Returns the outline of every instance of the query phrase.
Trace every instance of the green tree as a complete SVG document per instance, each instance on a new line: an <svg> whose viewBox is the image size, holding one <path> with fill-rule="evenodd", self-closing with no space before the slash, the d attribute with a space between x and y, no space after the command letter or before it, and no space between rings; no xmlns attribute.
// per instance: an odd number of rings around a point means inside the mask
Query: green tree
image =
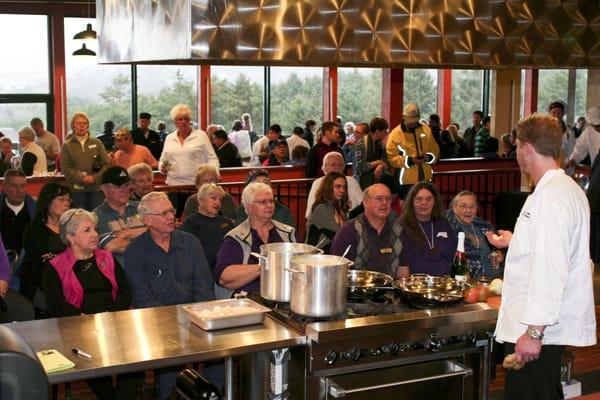
<svg viewBox="0 0 600 400"><path fill-rule="evenodd" d="M426 69L404 69L404 89L403 104L414 103L419 105L422 117L426 118L429 114L436 113L437 87L431 74Z"/></svg>
<svg viewBox="0 0 600 400"><path fill-rule="evenodd" d="M270 124L276 123L280 124L284 133L290 133L295 126L304 126L304 121L308 119L313 119L319 121L322 114L322 78L319 76L310 76L303 79L293 72L286 80L277 84L271 85L271 115Z"/></svg>
<svg viewBox="0 0 600 400"><path fill-rule="evenodd" d="M223 125L228 132L231 128L232 122L237 119L240 119L243 113L248 113L251 115L254 129L259 135L263 133L263 86L252 82L249 77L244 74L239 74L233 83L226 79L215 76L211 78L212 93L211 116L211 122L217 124Z"/></svg>
<svg viewBox="0 0 600 400"><path fill-rule="evenodd" d="M452 122L458 123L461 129L465 129L472 124L472 112L478 110L482 110L482 71L476 70L454 70L452 74L452 94L451 117Z"/></svg>
<svg viewBox="0 0 600 400"><path fill-rule="evenodd" d="M349 72L346 68L341 70L339 76L338 113L343 119L344 122L369 122L372 117L381 115L382 83L382 73L381 69L374 69L367 74L363 73L357 68L353 68Z"/></svg>

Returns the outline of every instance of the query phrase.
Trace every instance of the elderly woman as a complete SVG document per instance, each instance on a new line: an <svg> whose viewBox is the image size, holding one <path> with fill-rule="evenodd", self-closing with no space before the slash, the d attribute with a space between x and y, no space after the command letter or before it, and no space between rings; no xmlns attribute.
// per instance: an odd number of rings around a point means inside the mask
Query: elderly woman
<svg viewBox="0 0 600 400"><path fill-rule="evenodd" d="M100 188L101 175L111 165L103 143L98 139L89 134L89 119L84 112L75 112L71 120L71 126L73 134L63 145L60 156L61 169L72 192L73 205L77 207L92 210L102 203L103 194Z"/></svg>
<svg viewBox="0 0 600 400"><path fill-rule="evenodd" d="M275 210L272 218L281 223L292 226L296 226L294 219L289 208L275 198ZM248 186L250 183L257 182L267 184L265 185L271 186L271 179L268 171L264 169L253 169L247 175L244 186ZM236 212L236 223L239 224L243 222L247 217L244 205L238 205Z"/></svg>
<svg viewBox="0 0 600 400"><path fill-rule="evenodd" d="M477 278L481 276L493 277L501 275L501 271L498 267L498 263L502 262L502 253L494 251L488 242L486 236L486 232L495 232L495 228L489 222L477 217L477 213L478 207L476 195L472 192L468 191L461 191L452 199L448 213L448 219L452 228L456 235L460 232L465 232L465 251L470 271L470 277Z"/></svg>
<svg viewBox="0 0 600 400"><path fill-rule="evenodd" d="M233 219L219 215L221 209L222 201L227 195L225 191L219 186L214 183L205 183L199 187L196 197L198 206L196 212L188 217L184 222L179 229L192 234L200 240L209 266L213 272L217 259L217 253L227 232L235 227L235 223Z"/></svg>
<svg viewBox="0 0 600 400"><path fill-rule="evenodd" d="M121 267L109 252L98 248L98 234L96 230L97 219L94 214L82 209L74 209L64 212L59 221L60 236L67 248L44 265L42 282L49 314L54 317L58 317L129 309L131 301L131 294ZM140 381L139 374L126 374L118 377L116 387L112 383L112 377L97 378L88 380L88 384L99 399L134 398Z"/></svg>
<svg viewBox="0 0 600 400"><path fill-rule="evenodd" d="M315 245L319 244L319 247L328 252L332 240L340 227L348 218L348 197L346 176L339 172L330 172L325 177L323 184L319 187L313 209L308 220L308 233L306 242L311 245Z"/></svg>
<svg viewBox="0 0 600 400"><path fill-rule="evenodd" d="M20 129L18 133L22 156L21 159L21 168L27 176L45 176L47 173L47 160L45 152L40 146L35 143L36 137L34 130L30 127L27 126Z"/></svg>
<svg viewBox="0 0 600 400"><path fill-rule="evenodd" d="M201 164L196 171L195 185L198 190L203 184L216 184L220 179L219 169L210 164ZM237 204L231 195L226 192L221 201L221 205L220 214L231 219L235 219ZM197 193L191 195L187 198L181 220L184 220L188 217L197 213L199 204L198 203Z"/></svg>
<svg viewBox="0 0 600 400"><path fill-rule="evenodd" d="M131 191L130 200L136 201L140 201L143 196L153 191L153 172L149 165L145 163L138 163L128 168L127 172L130 178L130 183Z"/></svg>
<svg viewBox="0 0 600 400"><path fill-rule="evenodd" d="M183 104L177 104L170 110L170 115L177 129L173 133L168 135L165 140L162 154L159 161L159 167L161 172L167 175L166 180L166 185L193 185L195 180L195 172L199 165L207 163L219 169L219 162L212 145L206 133L200 130L193 129L191 123L192 112L188 106Z"/></svg>
<svg viewBox="0 0 600 400"><path fill-rule="evenodd" d="M215 273L220 285L228 289L243 290L249 292L260 292L260 267L256 258L250 252L260 252L260 246L265 243L288 242L295 242L295 229L288 225L283 224L273 219L275 208L275 202L271 188L263 183L254 182L245 187L242 194L242 203L248 216L246 220L235 228L228 232L218 252Z"/></svg>
<svg viewBox="0 0 600 400"><path fill-rule="evenodd" d="M409 192L401 216L401 222L405 232L402 241L403 247L406 251L402 252L400 266L408 266L408 273L424 273L437 276L450 275L452 262L457 246L457 238L444 215L441 198L437 188L430 182L423 181L414 185Z"/></svg>
<svg viewBox="0 0 600 400"><path fill-rule="evenodd" d="M59 234L59 218L71 207L71 193L69 188L58 183L50 182L43 186L38 199L36 210L32 223L27 226L24 233L24 257L21 272L21 291L23 295L31 300L36 308L38 316L44 316L46 309L45 298L41 290L42 274L44 263L50 260L60 253L65 250L65 245L62 241Z"/></svg>

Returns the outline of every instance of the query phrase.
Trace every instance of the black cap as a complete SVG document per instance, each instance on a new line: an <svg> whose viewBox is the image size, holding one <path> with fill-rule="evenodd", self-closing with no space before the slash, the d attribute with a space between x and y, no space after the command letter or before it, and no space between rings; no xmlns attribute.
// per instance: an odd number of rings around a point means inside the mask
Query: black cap
<svg viewBox="0 0 600 400"><path fill-rule="evenodd" d="M261 176L264 176L270 179L270 176L268 171L264 169L260 168L252 170L248 173L248 174L245 181L245 186L246 186L251 183L257 178Z"/></svg>
<svg viewBox="0 0 600 400"><path fill-rule="evenodd" d="M284 139L279 139L273 142L273 149L274 147L283 146L288 147L288 144L286 140Z"/></svg>
<svg viewBox="0 0 600 400"><path fill-rule="evenodd" d="M151 113L143 112L139 114L139 119L151 119L152 117Z"/></svg>
<svg viewBox="0 0 600 400"><path fill-rule="evenodd" d="M116 186L120 186L130 181L130 177L128 175L127 170L122 167L118 166L112 166L105 171L102 176L101 184L112 184Z"/></svg>

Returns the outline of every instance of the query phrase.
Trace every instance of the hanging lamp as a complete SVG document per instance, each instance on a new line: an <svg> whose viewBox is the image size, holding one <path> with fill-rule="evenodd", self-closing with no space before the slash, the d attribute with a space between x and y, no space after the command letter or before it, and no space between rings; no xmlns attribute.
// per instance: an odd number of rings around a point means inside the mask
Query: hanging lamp
<svg viewBox="0 0 600 400"><path fill-rule="evenodd" d="M82 48L77 50L72 53L73 56L96 56L96 54L94 51L87 48L85 43L83 43L82 46Z"/></svg>
<svg viewBox="0 0 600 400"><path fill-rule="evenodd" d="M92 24L88 23L85 30L78 33L74 35L73 39L77 40L82 39L96 39L97 37L96 30L95 32L92 28Z"/></svg>

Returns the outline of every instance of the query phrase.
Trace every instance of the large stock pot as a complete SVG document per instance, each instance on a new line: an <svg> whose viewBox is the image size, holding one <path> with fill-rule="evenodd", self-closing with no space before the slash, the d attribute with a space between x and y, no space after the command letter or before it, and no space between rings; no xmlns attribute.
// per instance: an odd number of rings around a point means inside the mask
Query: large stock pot
<svg viewBox="0 0 600 400"><path fill-rule="evenodd" d="M291 291L291 274L289 270L291 258L296 255L322 253L322 250L313 246L301 243L283 242L279 243L268 243L260 246L260 254L251 253L259 259L261 268L260 287L260 293L262 297L268 300L279 302L289 302Z"/></svg>
<svg viewBox="0 0 600 400"><path fill-rule="evenodd" d="M295 313L306 316L319 318L330 317L346 312L348 269L353 262L343 257L329 255L313 254L296 256L291 259L292 272L291 295L291 310Z"/></svg>

